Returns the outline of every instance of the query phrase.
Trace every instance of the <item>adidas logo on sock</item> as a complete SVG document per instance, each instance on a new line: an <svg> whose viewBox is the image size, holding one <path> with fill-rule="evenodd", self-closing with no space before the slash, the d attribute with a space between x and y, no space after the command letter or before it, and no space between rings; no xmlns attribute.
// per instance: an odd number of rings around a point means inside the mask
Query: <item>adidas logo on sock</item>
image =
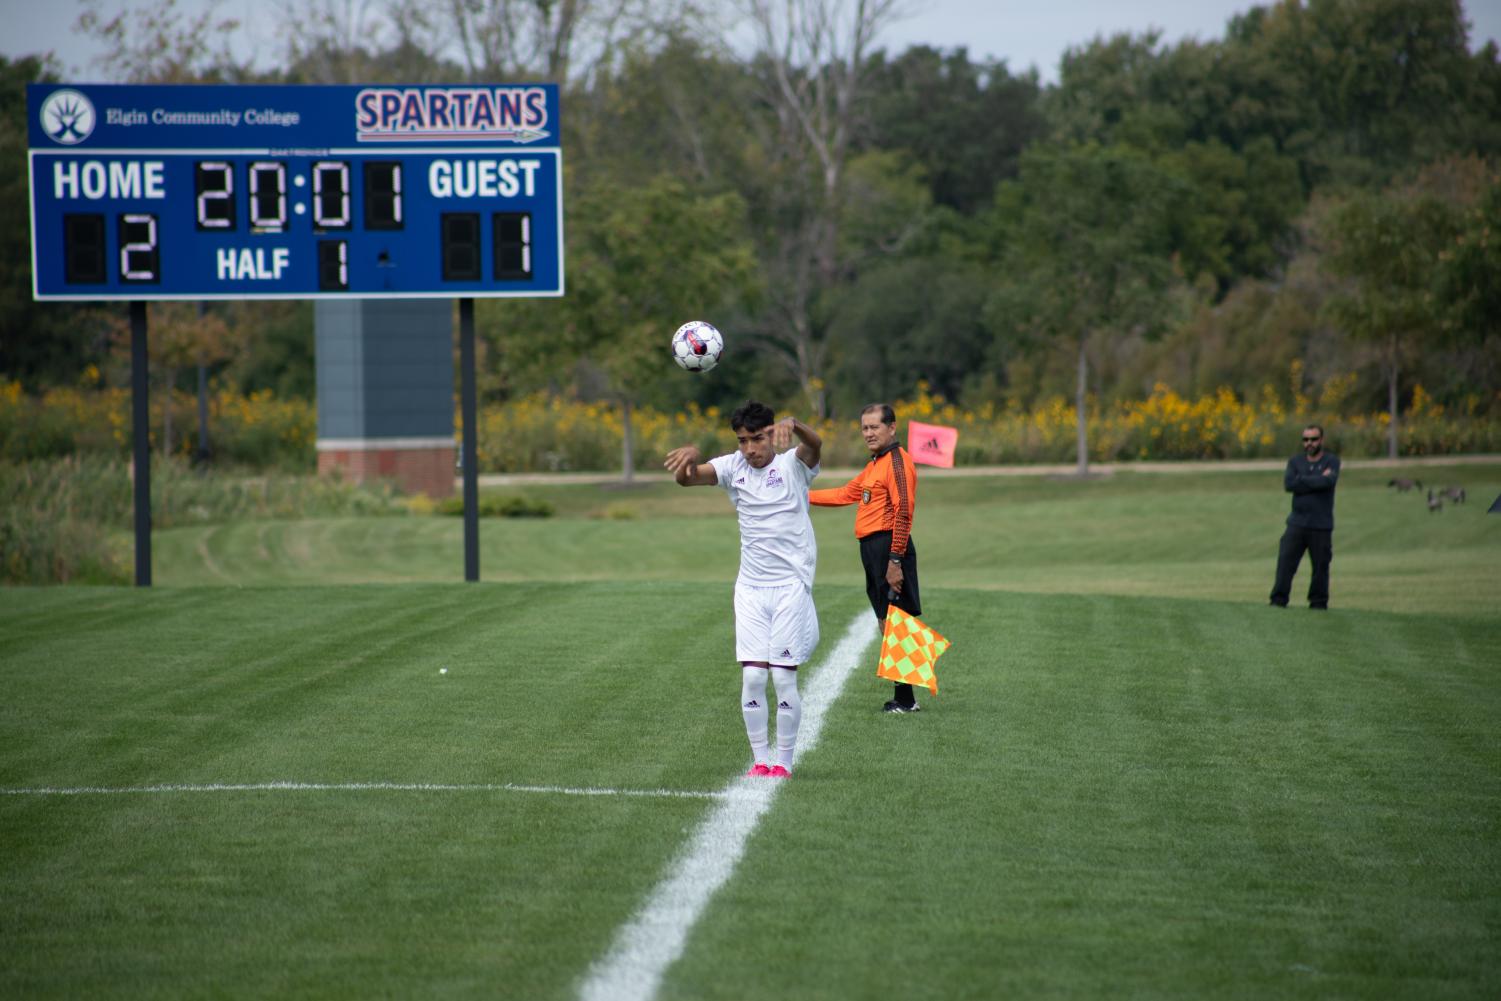
<svg viewBox="0 0 1501 1001"><path fill-rule="evenodd" d="M790 709L790 704L786 701L782 701L778 703L778 709Z"/></svg>
<svg viewBox="0 0 1501 1001"><path fill-rule="evenodd" d="M749 709L760 708L760 703L754 699L744 704L744 708Z"/></svg>

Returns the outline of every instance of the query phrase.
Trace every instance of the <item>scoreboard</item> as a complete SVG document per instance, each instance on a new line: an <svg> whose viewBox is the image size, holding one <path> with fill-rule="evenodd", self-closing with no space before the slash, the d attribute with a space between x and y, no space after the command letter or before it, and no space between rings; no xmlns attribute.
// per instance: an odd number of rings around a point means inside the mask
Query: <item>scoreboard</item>
<svg viewBox="0 0 1501 1001"><path fill-rule="evenodd" d="M559 103L556 85L326 86L84 85L28 85L29 162L33 296L40 300L124 300L558 296L564 294Z"/></svg>

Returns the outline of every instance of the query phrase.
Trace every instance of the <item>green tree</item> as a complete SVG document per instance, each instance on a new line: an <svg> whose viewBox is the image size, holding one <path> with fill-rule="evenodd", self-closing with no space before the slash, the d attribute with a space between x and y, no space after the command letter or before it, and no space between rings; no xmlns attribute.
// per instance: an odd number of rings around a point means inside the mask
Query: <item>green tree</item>
<svg viewBox="0 0 1501 1001"><path fill-rule="evenodd" d="M1034 71L1014 77L1003 63L971 62L964 47L945 53L926 46L914 46L891 60L881 51L871 58L862 112L870 123L867 141L872 148L905 150L926 176L935 204L970 214L992 200L997 183L1016 176L1022 149L1044 134L1046 124L1039 106L1041 89Z"/></svg>
<svg viewBox="0 0 1501 1001"><path fill-rule="evenodd" d="M631 47L615 65L605 67L584 86L576 86L567 94L564 142L576 182L588 184L595 174L626 185L643 184L660 175L673 175L696 189L715 192L735 189L746 195L755 183L756 162L766 156L759 147L765 122L754 110L756 83L748 68L699 38L673 32L657 48Z"/></svg>
<svg viewBox="0 0 1501 1001"><path fill-rule="evenodd" d="M632 413L641 402L667 403L688 394L691 380L716 376L691 376L678 369L669 358L669 338L676 326L691 319L714 319L755 293L755 261L747 235L744 202L735 194L697 195L678 180L662 176L640 187L623 187L605 181L572 194L568 240L568 292L562 299L520 301L497 307L487 316L488 367L537 365L559 374L559 360L585 358L605 375L610 395L620 404L623 423L623 480L632 481L635 462ZM675 380L681 390L666 388L666 380Z"/></svg>
<svg viewBox="0 0 1501 1001"><path fill-rule="evenodd" d="M916 380L926 382L934 393L957 401L985 368L992 339L983 319L988 277L980 264L934 256L901 256L886 260L862 273L855 283L841 290L829 336L832 352L829 393L834 413L851 414L872 400L896 398L911 393Z"/></svg>
<svg viewBox="0 0 1501 1001"><path fill-rule="evenodd" d="M70 304L35 302L32 297L29 191L27 161L28 138L25 84L55 79L54 67L46 57L30 56L13 61L0 56L0 375L23 382L30 387L72 381L87 362L101 358L107 342L95 325L86 321L83 310Z"/></svg>
<svg viewBox="0 0 1501 1001"><path fill-rule="evenodd" d="M1001 337L1038 338L1070 349L1075 356L1075 400L1077 411L1077 469L1081 476L1088 472L1087 415L1090 352L1105 350L1125 334L1158 328L1166 312L1166 291L1173 281L1174 205L1186 197L1187 183L1141 154L1122 148L1087 145L1028 149L1018 181L1004 189L997 208L1006 249L998 275L998 286L987 308L993 330Z"/></svg>
<svg viewBox="0 0 1501 1001"><path fill-rule="evenodd" d="M1378 193L1362 192L1347 199L1330 213L1323 235L1327 243L1326 266L1348 284L1326 304L1330 316L1351 336L1375 346L1387 385L1389 458L1398 457L1399 427L1399 381L1411 354L1433 347L1446 331L1437 295L1439 256L1457 237L1460 225L1454 207L1429 191L1406 189Z"/></svg>
<svg viewBox="0 0 1501 1001"><path fill-rule="evenodd" d="M1475 338L1501 337L1501 173L1493 166L1486 169L1483 191L1464 210L1460 228L1452 242L1438 254L1438 292L1447 307L1450 328Z"/></svg>
<svg viewBox="0 0 1501 1001"><path fill-rule="evenodd" d="M1446 153L1471 149L1496 137L1495 124L1486 125L1483 137L1476 128L1495 107L1494 82L1485 96L1487 63L1494 67L1495 55L1471 57L1460 0L1307 0L1283 0L1264 10L1255 10L1233 22L1229 33L1230 65L1235 78L1250 86L1253 101L1228 109L1244 125L1275 137L1279 151L1299 158L1306 191L1330 181L1363 184L1380 183L1404 169Z"/></svg>
<svg viewBox="0 0 1501 1001"><path fill-rule="evenodd" d="M162 390L163 428L162 450L164 455L172 455L175 445L173 392L176 387L178 375L183 369L196 368L203 371L234 356L237 345L232 329L219 312L209 312L200 304L177 302L157 302L148 304L150 370ZM107 312L116 356L122 365L128 365L131 351L131 334L128 320L118 311ZM200 380L200 414L207 412L203 384L205 380ZM200 426L200 446L206 436L206 427Z"/></svg>

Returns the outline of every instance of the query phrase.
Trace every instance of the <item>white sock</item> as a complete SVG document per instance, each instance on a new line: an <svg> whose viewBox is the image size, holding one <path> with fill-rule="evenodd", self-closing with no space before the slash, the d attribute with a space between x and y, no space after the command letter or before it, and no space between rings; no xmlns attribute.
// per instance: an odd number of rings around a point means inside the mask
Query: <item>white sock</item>
<svg viewBox="0 0 1501 1001"><path fill-rule="evenodd" d="M777 694L777 736L778 764L791 771L801 714L801 700L797 685L797 670L772 666L770 672Z"/></svg>
<svg viewBox="0 0 1501 1001"><path fill-rule="evenodd" d="M762 667L742 666L742 708L747 734L756 764L766 764L769 760L768 723L769 716L766 700L767 669Z"/></svg>

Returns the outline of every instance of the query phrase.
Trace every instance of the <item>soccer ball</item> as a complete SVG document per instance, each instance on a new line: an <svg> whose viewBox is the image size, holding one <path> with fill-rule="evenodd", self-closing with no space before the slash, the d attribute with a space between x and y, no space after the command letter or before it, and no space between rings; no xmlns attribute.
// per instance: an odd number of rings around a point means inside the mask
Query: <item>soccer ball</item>
<svg viewBox="0 0 1501 1001"><path fill-rule="evenodd" d="M681 326L673 335L671 343L673 358L680 367L691 372L703 372L714 368L721 356L724 346L723 335L712 325L703 321L691 321Z"/></svg>

